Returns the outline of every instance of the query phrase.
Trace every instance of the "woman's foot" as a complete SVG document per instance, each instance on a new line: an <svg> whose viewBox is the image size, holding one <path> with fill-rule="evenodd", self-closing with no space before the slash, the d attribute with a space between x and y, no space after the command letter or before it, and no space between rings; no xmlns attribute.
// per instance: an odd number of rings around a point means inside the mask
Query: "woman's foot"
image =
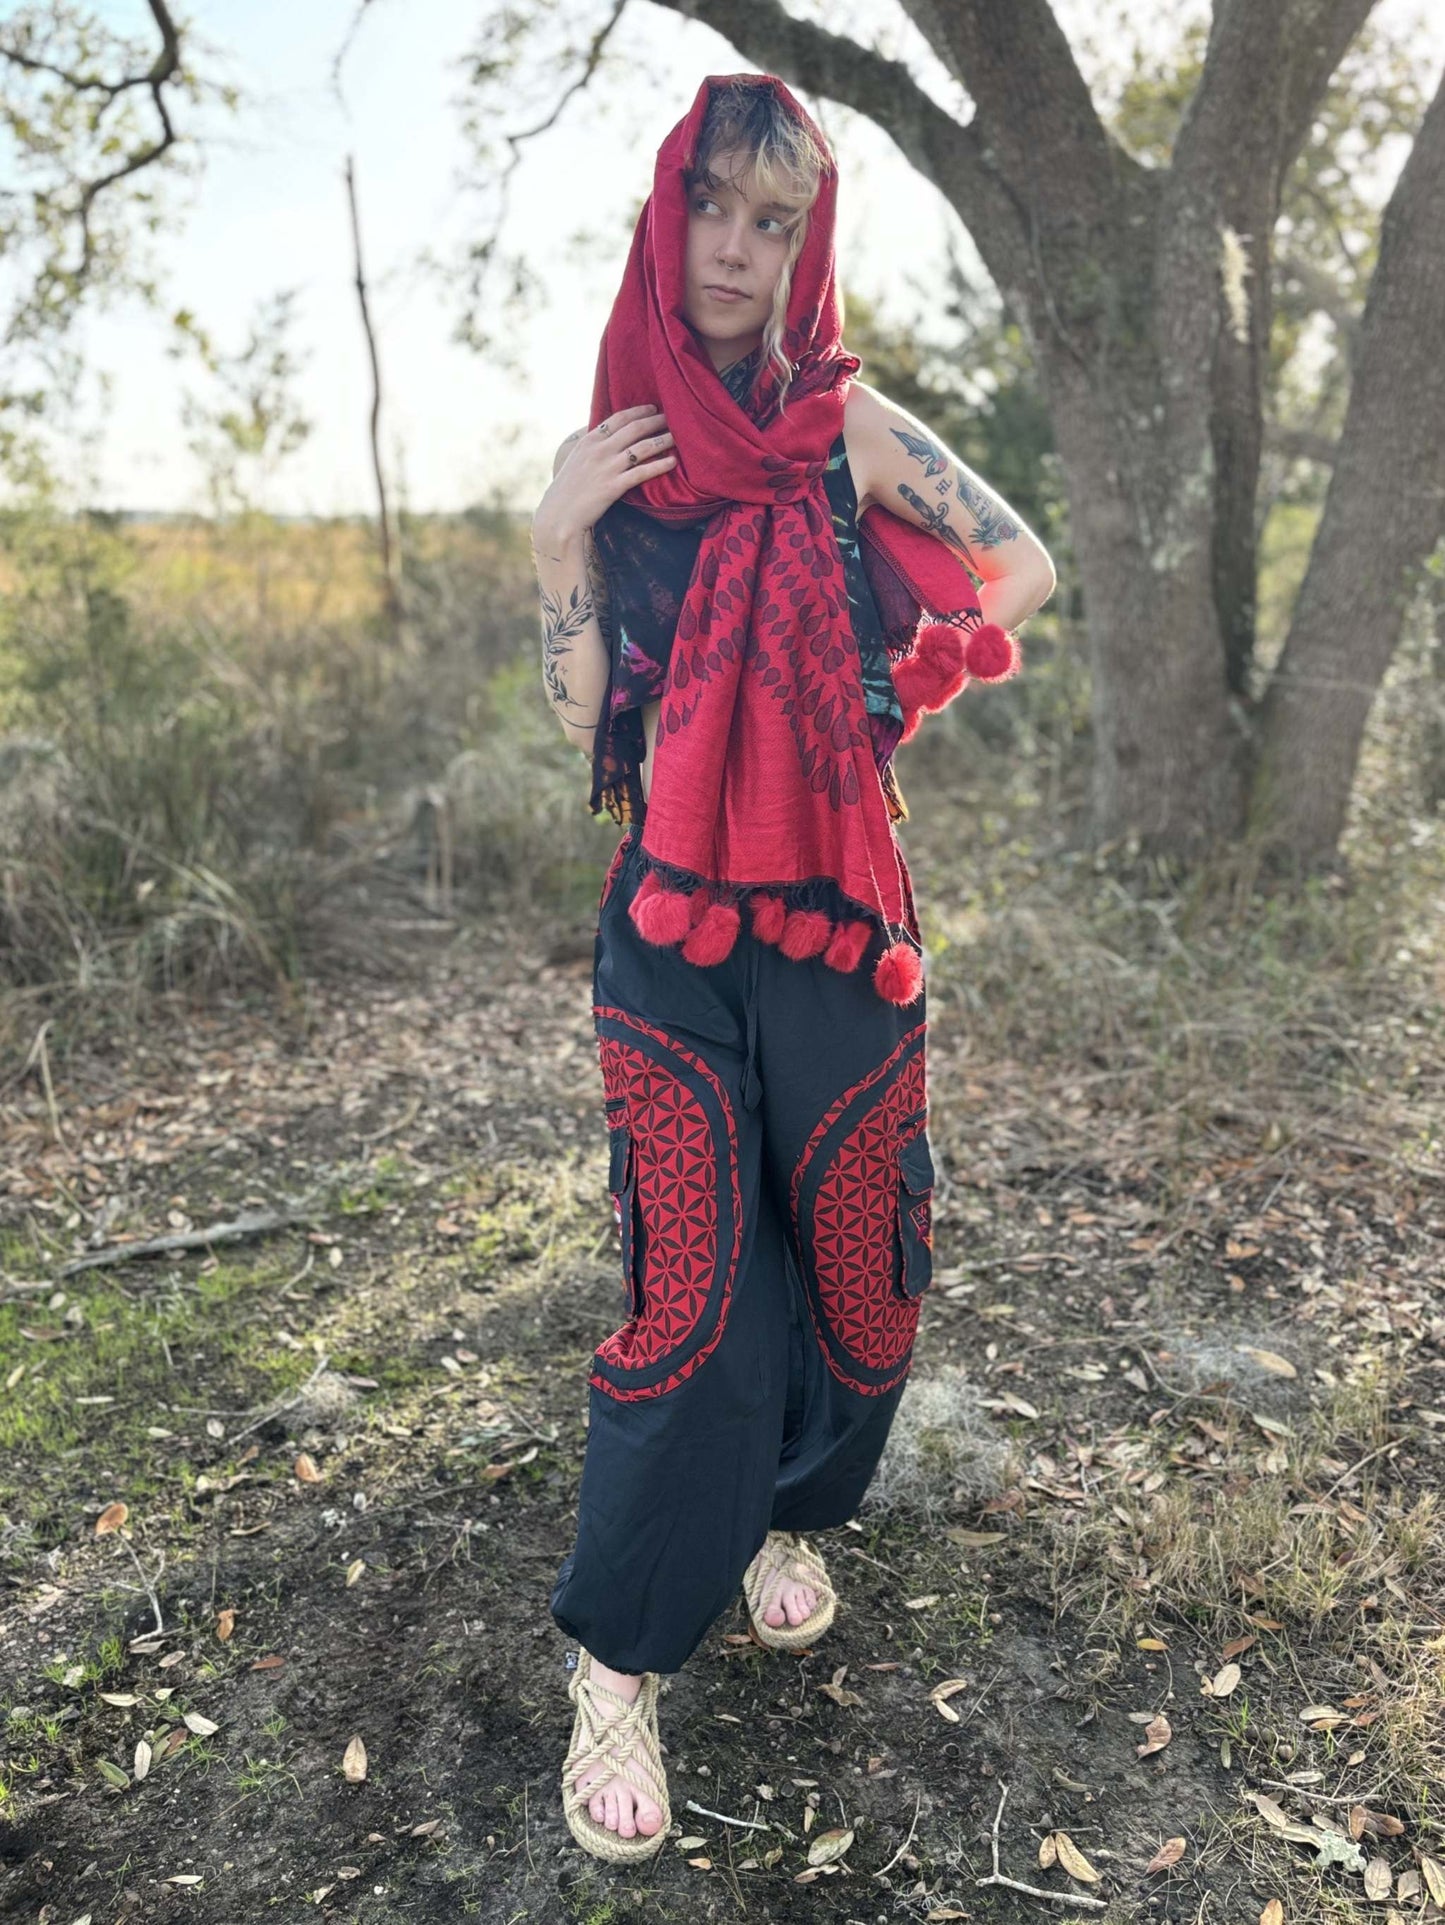
<svg viewBox="0 0 1445 1925"><path fill-rule="evenodd" d="M763 1606L759 1614L763 1622L772 1627L795 1626L804 1622L815 1612L819 1601L816 1589L808 1584L795 1580L784 1565L770 1572L762 1587Z"/></svg>
<svg viewBox="0 0 1445 1925"><path fill-rule="evenodd" d="M658 1799L647 1795L614 1768L623 1756L654 1793L658 1791L645 1758L634 1743L621 1753L613 1753L611 1763L602 1759L577 1774L574 1783L580 1796L591 1791L586 1807L594 1822L626 1838L655 1835L665 1822ZM614 1671L591 1658L590 1681L630 1703L634 1703L643 1682L641 1675ZM603 1739L614 1720L609 1719L598 1735Z"/></svg>

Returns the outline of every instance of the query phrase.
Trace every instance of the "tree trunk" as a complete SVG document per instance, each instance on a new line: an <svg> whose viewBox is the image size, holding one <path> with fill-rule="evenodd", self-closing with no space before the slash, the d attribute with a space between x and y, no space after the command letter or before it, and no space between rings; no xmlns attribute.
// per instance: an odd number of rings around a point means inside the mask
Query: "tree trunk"
<svg viewBox="0 0 1445 1925"><path fill-rule="evenodd" d="M1444 84L1431 103L1384 215L1379 254L1363 316L1350 400L1315 541L1282 654L1263 706L1251 818L1263 841L1290 863L1311 867L1332 856L1342 832L1369 710L1397 643L1416 577L1445 531L1445 265L1440 213L1445 190L1445 91Z"/></svg>

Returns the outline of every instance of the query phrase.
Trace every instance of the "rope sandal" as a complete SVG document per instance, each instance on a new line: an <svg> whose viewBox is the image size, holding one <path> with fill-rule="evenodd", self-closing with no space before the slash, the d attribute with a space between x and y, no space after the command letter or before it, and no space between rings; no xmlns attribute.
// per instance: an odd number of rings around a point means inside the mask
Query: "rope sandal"
<svg viewBox="0 0 1445 1925"><path fill-rule="evenodd" d="M763 1546L744 1573L743 1583L754 1634L765 1646L780 1650L796 1650L811 1644L834 1622L837 1599L820 1556L799 1533L769 1531ZM819 1602L811 1615L800 1624L769 1625L763 1618L770 1589L774 1589L774 1576L781 1573L783 1580L807 1585L817 1593Z"/></svg>
<svg viewBox="0 0 1445 1925"><path fill-rule="evenodd" d="M577 1667L568 1683L568 1695L577 1708L562 1775L562 1799L567 1824L575 1840L592 1855L618 1865L651 1857L664 1845L671 1823L666 1777L660 1754L656 1710L659 1682L658 1673L644 1672L636 1700L631 1703L591 1677L591 1654L580 1648ZM657 1832L628 1838L591 1818L588 1801L610 1776L621 1776L639 1793L658 1803L662 1816ZM575 1781L597 1763L607 1768L604 1775L580 1792Z"/></svg>

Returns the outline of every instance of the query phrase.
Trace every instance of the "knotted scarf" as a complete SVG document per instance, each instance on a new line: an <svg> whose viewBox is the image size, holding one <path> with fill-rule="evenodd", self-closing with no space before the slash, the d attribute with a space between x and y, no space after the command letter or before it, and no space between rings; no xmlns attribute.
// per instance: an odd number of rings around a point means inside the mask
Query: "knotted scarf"
<svg viewBox="0 0 1445 1925"><path fill-rule="evenodd" d="M728 389L684 315L689 186L711 90L723 77L705 78L687 114L664 139L598 356L589 427L632 405L654 403L666 417L676 464L634 486L625 499L665 523L706 522L678 619L641 836L643 880L629 909L640 934L705 967L725 959L748 911L752 931L796 960L818 955L841 971L859 967L876 931L884 935L870 975L878 994L901 1005L917 999L924 977L897 845L874 754L844 576L822 477L861 358L844 348L833 251L837 171L821 132L779 78L748 74L806 123L827 161L791 277L782 347L794 371L784 390L775 361L762 369L745 409ZM874 566L915 620L924 609L938 617L894 670L908 734L976 674L992 679L1016 667L1011 637L986 624L965 565L940 538L871 507L858 524Z"/></svg>

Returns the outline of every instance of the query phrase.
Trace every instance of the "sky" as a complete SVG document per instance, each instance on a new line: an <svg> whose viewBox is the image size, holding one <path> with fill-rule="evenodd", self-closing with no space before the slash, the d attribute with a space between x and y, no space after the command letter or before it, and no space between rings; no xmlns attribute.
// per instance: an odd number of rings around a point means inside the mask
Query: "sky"
<svg viewBox="0 0 1445 1925"><path fill-rule="evenodd" d="M465 181L470 151L463 129L463 62L489 0L374 0L349 48L339 100L330 73L355 16L355 0L192 0L188 16L205 49L204 68L240 87L244 104L235 116L206 115L203 171L177 189L153 258L164 298L159 314L130 299L87 318L76 339L93 374L81 432L55 451L67 477L86 502L110 508L175 511L204 505L202 475L181 423L182 390L205 391L200 371L172 359L167 314L187 307L224 348L239 348L258 306L284 289L297 289L298 396L313 432L275 478L266 505L283 514L370 511L373 501L368 440L369 378L358 316L342 165L355 154L365 253L384 376L383 454L414 511L448 510L495 498L529 511L545 486L558 441L586 421L596 354L658 143L688 107L702 76L747 65L712 29L632 0L606 70L564 108L554 129L524 147L503 238L546 280L547 304L526 324L516 371L503 370L455 339L458 296L420 265L426 255L451 256L483 227L484 203ZM984 277L962 223L866 118L803 95L839 154L838 251L840 279L906 326L926 310L929 267L954 235L965 265ZM966 119L969 104L895 7L868 0L831 0L826 19L835 32L866 20L888 55L904 58L936 99ZM509 131L531 126L554 105L564 85L542 73L504 123ZM1086 0L1056 7L1087 75L1087 45L1106 17ZM143 34L148 16L140 0L102 0L97 10L116 28ZM1424 19L1419 0L1382 0L1375 18L1400 24ZM1445 52L1445 20L1419 30L1422 59ZM562 10L588 31L609 8L570 0ZM568 240L581 231L596 237L580 257Z"/></svg>

